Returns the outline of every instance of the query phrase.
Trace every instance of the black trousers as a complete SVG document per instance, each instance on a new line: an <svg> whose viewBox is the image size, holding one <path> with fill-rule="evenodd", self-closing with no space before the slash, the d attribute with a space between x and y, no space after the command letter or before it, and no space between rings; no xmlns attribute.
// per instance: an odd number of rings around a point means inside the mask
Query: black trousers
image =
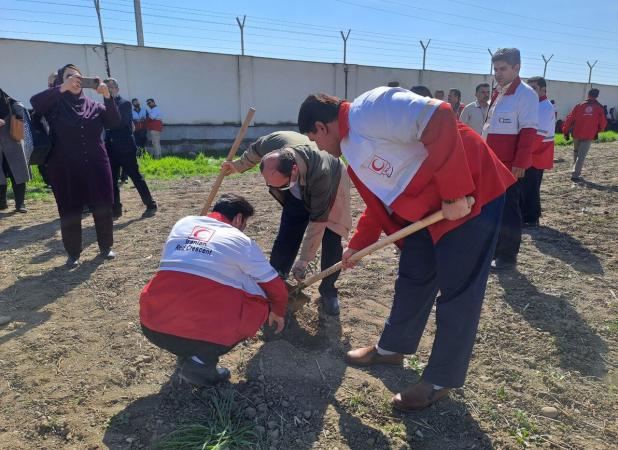
<svg viewBox="0 0 618 450"><path fill-rule="evenodd" d="M270 262L273 267L282 277L287 278L301 245L304 234L309 221L309 214L302 201L293 196L289 191L285 191L285 196L279 230L271 251ZM321 271L341 261L343 251L340 236L327 228L322 239L321 260ZM320 295L324 297L336 296L338 292L334 284L338 278L340 270L322 280L319 289Z"/></svg>
<svg viewBox="0 0 618 450"><path fill-rule="evenodd" d="M137 147L141 148L145 148L147 141L147 131L148 130L144 129L143 130L139 130L134 132L134 137Z"/></svg>
<svg viewBox="0 0 618 450"><path fill-rule="evenodd" d="M142 331L147 339L156 346L176 355L187 359L195 356L201 360L206 367L216 367L220 357L232 350L235 346L227 346L204 341L195 340L172 335L151 330L142 324Z"/></svg>
<svg viewBox="0 0 618 450"><path fill-rule="evenodd" d="M512 262L516 261L520 248L522 232L522 220L521 203L522 181L520 178L517 182L507 189L505 196L505 201L499 237L494 257L499 258L503 260Z"/></svg>
<svg viewBox="0 0 618 450"><path fill-rule="evenodd" d="M7 159L0 155L0 159L2 159L1 168L5 173L5 177L11 180L14 195L15 205L16 209L24 205L26 187L26 183L16 184L13 174L9 166ZM6 195L8 183L0 188L0 204L5 205L7 201Z"/></svg>
<svg viewBox="0 0 618 450"><path fill-rule="evenodd" d="M62 240L66 251L69 256L76 258L80 256L82 249L82 229L81 225L82 217L82 206L68 211L64 211L60 213L60 221ZM111 207L104 207L89 205L94 221L98 245L101 250L106 250L111 248L113 244L113 219Z"/></svg>
<svg viewBox="0 0 618 450"><path fill-rule="evenodd" d="M504 201L503 195L483 207L480 214L445 234L435 245L428 230L423 230L406 237L401 251L398 275L395 285L394 301L378 345L386 350L407 354L412 354L416 352L434 303L436 304L436 333L430 358L421 378L428 382L446 387L460 387L464 383L476 335L492 257L497 241ZM439 290L441 295L436 299Z"/></svg>
<svg viewBox="0 0 618 450"><path fill-rule="evenodd" d="M531 167L525 171L525 175L522 181L522 217L523 223L533 223L538 221L541 216L542 210L541 206L540 191L544 170Z"/></svg>
<svg viewBox="0 0 618 450"><path fill-rule="evenodd" d="M149 206L153 204L153 199L146 183L142 175L139 170L136 153L135 145L131 143L125 146L121 144L111 143L107 143L108 153L110 161L114 191L114 210L118 210L122 208L122 204L120 198L119 182L121 169L123 169L125 174L130 178L139 194L144 205Z"/></svg>

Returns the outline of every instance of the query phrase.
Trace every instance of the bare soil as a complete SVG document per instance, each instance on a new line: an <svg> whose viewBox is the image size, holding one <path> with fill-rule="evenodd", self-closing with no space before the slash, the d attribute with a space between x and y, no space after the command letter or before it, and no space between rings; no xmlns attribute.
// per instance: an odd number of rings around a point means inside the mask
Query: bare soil
<svg viewBox="0 0 618 450"><path fill-rule="evenodd" d="M281 338L267 340L263 333L237 347L221 361L233 371L231 384L216 389L233 389L243 401L242 412L264 433L263 448L296 449L465 449L510 448L613 449L618 440L618 143L593 145L584 172L585 184L574 184L569 180L570 149L558 148L556 167L544 177L542 227L525 232L517 273L490 277L477 340L466 386L453 392L449 398L421 412L406 414L395 413L387 404L391 395L416 380L429 354L435 329L433 313L416 357L410 357L403 368L382 367L365 370L345 366L343 356L348 349L376 342L389 311L397 267L397 255L391 247L367 258L361 267L340 276L341 318L326 317L315 302L296 312L294 322ZM161 211L153 218L140 219L143 208L134 188L123 186L124 216L115 223L116 261L99 261L91 216L84 219L84 262L76 270L66 270L54 201L30 202L28 215L0 213L0 316L10 316L13 321L0 327L0 449L149 449L162 436L183 423L199 421L213 389L193 389L176 381L174 357L152 346L139 332L138 293L156 270L162 245L173 223L183 216L198 213L214 179L198 178L175 181L151 181ZM259 176L253 174L226 180L222 190L243 194L257 205L257 214L246 231L268 252L278 229L279 207L266 191ZM542 415L544 406L557 408L556 417ZM353 198L356 216L363 208L356 193ZM317 300L316 289L306 291Z"/></svg>

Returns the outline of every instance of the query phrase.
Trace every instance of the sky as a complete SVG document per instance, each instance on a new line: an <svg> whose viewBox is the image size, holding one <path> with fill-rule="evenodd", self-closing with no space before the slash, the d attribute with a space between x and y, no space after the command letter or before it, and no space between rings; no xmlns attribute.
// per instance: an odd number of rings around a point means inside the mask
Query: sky
<svg viewBox="0 0 618 450"><path fill-rule="evenodd" d="M618 85L618 0L522 0L507 2L480 0L434 0L430 1L378 0L316 0L310 1L276 0L198 1L169 2L164 0L141 0L142 17L145 45L240 55L240 30L235 18L246 16L244 28L245 55L327 62L343 62L343 40L340 32L351 30L347 42L347 63L388 67L421 68L423 52L419 41L430 42L426 54L426 69L454 72L490 73L490 52L500 47L518 47L522 53L522 76L543 75L544 64L542 54L548 59L547 79L587 82L589 73L587 62L597 62L592 71L592 83ZM76 43L100 43L99 29L93 0L0 0L0 37ZM136 45L135 18L132 0L100 0L105 41Z"/></svg>

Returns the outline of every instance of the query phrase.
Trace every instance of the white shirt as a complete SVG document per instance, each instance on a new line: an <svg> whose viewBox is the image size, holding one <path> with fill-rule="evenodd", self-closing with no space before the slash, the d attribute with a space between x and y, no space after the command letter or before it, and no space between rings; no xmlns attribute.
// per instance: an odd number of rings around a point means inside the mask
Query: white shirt
<svg viewBox="0 0 618 450"><path fill-rule="evenodd" d="M478 100L467 105L463 110L460 117L460 121L466 124L476 131L479 135L482 134L483 126L488 110L488 104L481 106L478 101Z"/></svg>
<svg viewBox="0 0 618 450"><path fill-rule="evenodd" d="M486 139L489 134L507 135L517 135L523 128L538 128L538 108L539 98L535 91L528 85L521 81L512 95L505 95L512 83L502 87L497 87L498 94L497 98L493 101L488 111L488 116L483 127L483 138Z"/></svg>
<svg viewBox="0 0 618 450"><path fill-rule="evenodd" d="M152 108L148 108L147 111L149 118L153 120L162 120L162 116L160 110L158 106L156 106Z"/></svg>
<svg viewBox="0 0 618 450"><path fill-rule="evenodd" d="M258 245L238 229L230 225L212 218L203 216L188 216L178 221L172 229L164 247L159 269L188 273L210 279L225 285L240 289L248 293L265 297L266 295L258 284L270 281L278 275L266 259Z"/></svg>
<svg viewBox="0 0 618 450"><path fill-rule="evenodd" d="M136 121L145 120L147 116L146 115L146 110L143 108L141 108L139 112L134 109L132 111L132 117L134 121Z"/></svg>
<svg viewBox="0 0 618 450"><path fill-rule="evenodd" d="M537 134L543 137L543 142L553 142L555 133L555 111L554 107L548 99L543 99L545 100L539 102L539 120L538 125Z"/></svg>
<svg viewBox="0 0 618 450"><path fill-rule="evenodd" d="M389 205L403 192L419 169L429 153L420 139L423 132L433 114L442 102L434 99L423 97L401 88L378 87L361 95L352 102L349 113L349 135L341 141L341 151L354 171L362 181L385 205Z"/></svg>

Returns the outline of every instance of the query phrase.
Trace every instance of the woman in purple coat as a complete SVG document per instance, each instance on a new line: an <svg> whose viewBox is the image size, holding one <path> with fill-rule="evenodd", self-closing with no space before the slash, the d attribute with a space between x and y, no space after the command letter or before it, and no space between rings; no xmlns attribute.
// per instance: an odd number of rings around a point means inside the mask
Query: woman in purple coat
<svg viewBox="0 0 618 450"><path fill-rule="evenodd" d="M34 109L45 116L50 126L53 139L53 149L47 162L48 176L57 204L60 217L62 240L68 255L67 266L77 266L82 249L81 228L82 208L87 205L92 212L101 256L108 259L114 258L116 254L112 251L113 237L113 221L112 217L113 189L110 165L102 138L103 128L114 128L120 126L120 115L106 85L101 82L95 90L104 97L104 104L92 100L84 95L81 85L82 73L75 65L69 64L59 70L53 87L35 95L30 100Z"/></svg>

